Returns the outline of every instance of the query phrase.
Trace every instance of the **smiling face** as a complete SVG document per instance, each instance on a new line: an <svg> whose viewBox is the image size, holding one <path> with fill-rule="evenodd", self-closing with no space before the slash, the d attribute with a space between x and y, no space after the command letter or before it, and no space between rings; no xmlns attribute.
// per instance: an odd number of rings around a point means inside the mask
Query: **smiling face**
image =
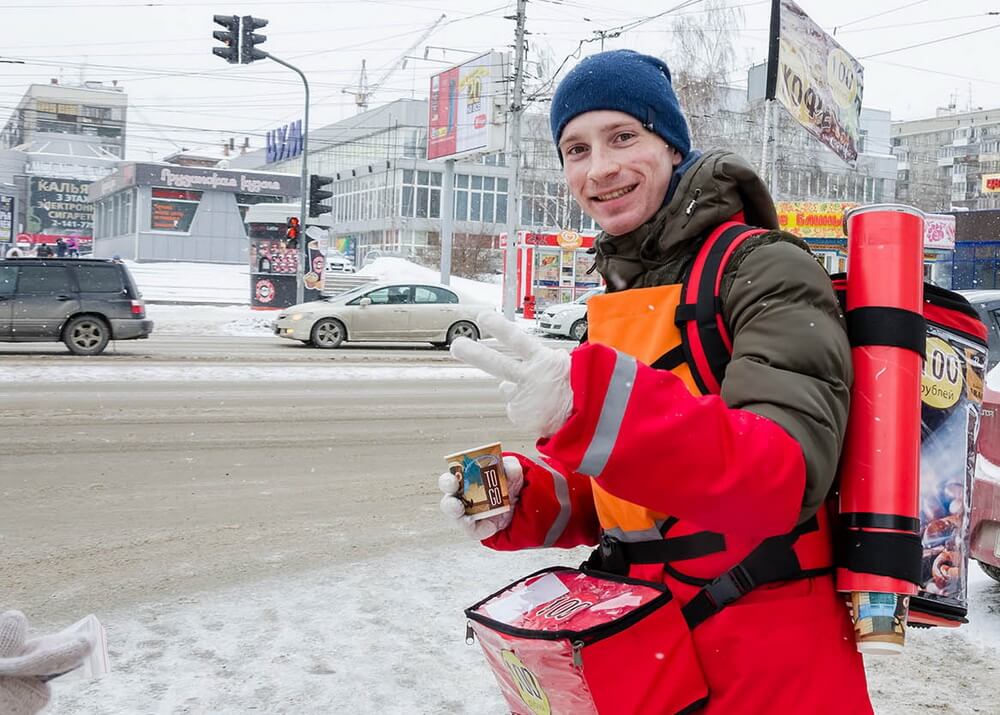
<svg viewBox="0 0 1000 715"><path fill-rule="evenodd" d="M681 161L681 155L660 137L644 128L638 119L619 111L602 110L583 113L568 122L558 143L564 162L564 174L571 192L582 209L612 236L623 235L637 228L650 219L661 207L674 169Z"/></svg>

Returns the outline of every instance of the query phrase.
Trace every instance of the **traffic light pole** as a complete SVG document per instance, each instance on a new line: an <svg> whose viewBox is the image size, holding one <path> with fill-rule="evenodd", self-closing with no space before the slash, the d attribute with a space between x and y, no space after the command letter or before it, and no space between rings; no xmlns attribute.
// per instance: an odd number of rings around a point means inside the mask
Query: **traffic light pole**
<svg viewBox="0 0 1000 715"><path fill-rule="evenodd" d="M300 69L266 52L266 57L296 72L302 79L305 92L305 100L302 137L300 232L297 249L298 253L298 265L296 273L296 303L304 303L304 283L305 265L308 258L307 238L305 231L308 209L309 180L308 167L309 110L310 98L309 86L306 77Z"/></svg>

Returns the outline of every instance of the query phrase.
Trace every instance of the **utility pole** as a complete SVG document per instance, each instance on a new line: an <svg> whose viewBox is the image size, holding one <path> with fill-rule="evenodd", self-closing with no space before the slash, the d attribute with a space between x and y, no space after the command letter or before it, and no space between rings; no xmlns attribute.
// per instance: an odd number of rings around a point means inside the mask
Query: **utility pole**
<svg viewBox="0 0 1000 715"><path fill-rule="evenodd" d="M503 301L503 312L506 319L513 321L517 303L517 238L521 199L519 183L521 152L521 124L523 85L523 74L525 42L525 20L526 0L517 0L516 23L513 96L509 111L510 117L510 144L508 155L510 174L508 189L507 239L505 249L505 277Z"/></svg>

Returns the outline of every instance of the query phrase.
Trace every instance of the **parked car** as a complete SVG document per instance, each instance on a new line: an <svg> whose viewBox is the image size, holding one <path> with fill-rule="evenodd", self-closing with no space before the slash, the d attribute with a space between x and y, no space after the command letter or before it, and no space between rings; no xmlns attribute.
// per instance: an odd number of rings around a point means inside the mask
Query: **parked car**
<svg viewBox="0 0 1000 715"><path fill-rule="evenodd" d="M0 342L64 342L71 352L78 355L97 355L103 351L110 340L142 339L150 336L154 323L146 318L144 303L126 265L108 260L71 258L11 258L0 261Z"/></svg>
<svg viewBox="0 0 1000 715"><path fill-rule="evenodd" d="M993 380L987 380L977 446L978 453L972 492L972 505L970 535L970 556L979 562L984 572L1000 582L1000 394L989 387ZM988 370L993 369L1000 360L1000 290L960 290L961 294L973 305L988 328Z"/></svg>
<svg viewBox="0 0 1000 715"><path fill-rule="evenodd" d="M988 344L989 349L988 370L1000 361L1000 290L959 290L958 293L962 295L973 305L988 328L989 335Z"/></svg>
<svg viewBox="0 0 1000 715"><path fill-rule="evenodd" d="M494 310L493 306L468 302L444 285L402 282L380 282L357 287L344 293L321 300L295 305L283 310L273 324L274 335L300 341L318 348L334 348L346 341L388 341L429 342L438 347L444 347L460 336L477 340L483 335L475 316L486 310Z"/></svg>
<svg viewBox="0 0 1000 715"><path fill-rule="evenodd" d="M548 334L566 337L579 341L587 331L587 321L586 304L592 296L604 294L604 287L599 287L587 291L572 302L548 306L539 313L536 319L536 326L540 331Z"/></svg>
<svg viewBox="0 0 1000 715"><path fill-rule="evenodd" d="M325 271L336 273L354 273L356 269L352 261L345 256L337 254L327 255Z"/></svg>

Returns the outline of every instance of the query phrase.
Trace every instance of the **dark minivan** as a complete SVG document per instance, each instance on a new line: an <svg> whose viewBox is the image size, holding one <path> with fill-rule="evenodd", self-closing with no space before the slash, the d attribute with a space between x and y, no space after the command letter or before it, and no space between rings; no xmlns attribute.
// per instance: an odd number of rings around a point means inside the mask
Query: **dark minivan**
<svg viewBox="0 0 1000 715"><path fill-rule="evenodd" d="M102 259L26 258L0 259L0 342L64 342L71 352L78 355L96 355L102 352L110 340L146 339L152 331L153 321L146 319L145 306L131 275L124 264Z"/></svg>

